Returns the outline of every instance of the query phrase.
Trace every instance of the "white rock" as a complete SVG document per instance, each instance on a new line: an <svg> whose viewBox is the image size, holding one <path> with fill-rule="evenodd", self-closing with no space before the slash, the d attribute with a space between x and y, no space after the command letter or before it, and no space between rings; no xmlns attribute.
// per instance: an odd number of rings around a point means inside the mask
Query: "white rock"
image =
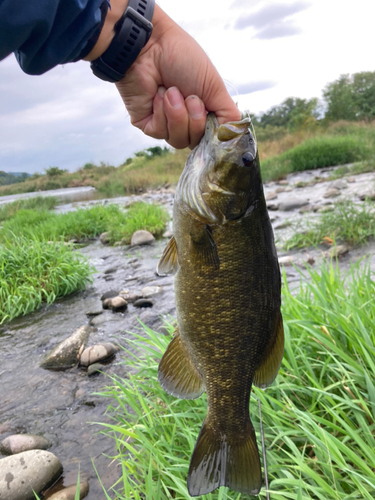
<svg viewBox="0 0 375 500"><path fill-rule="evenodd" d="M39 495L42 490L57 480L62 471L62 466L58 458L53 454L47 451L41 450L32 450L7 457L0 460L0 500L35 500L35 496L33 490Z"/></svg>
<svg viewBox="0 0 375 500"><path fill-rule="evenodd" d="M26 434L16 434L9 436L2 441L0 445L0 452L5 455L12 455L20 453L31 450L45 450L51 446L51 442L42 436Z"/></svg>
<svg viewBox="0 0 375 500"><path fill-rule="evenodd" d="M292 265L292 264L294 260L293 256L288 255L279 258L278 261L280 265L288 266Z"/></svg>
<svg viewBox="0 0 375 500"><path fill-rule="evenodd" d="M142 289L142 295L144 298L148 298L161 292L162 291L162 287L158 286L147 286Z"/></svg>
<svg viewBox="0 0 375 500"><path fill-rule="evenodd" d="M135 232L134 232L131 238L131 244L132 246L139 245L148 245L152 244L155 240L154 236L149 232L145 230L139 230Z"/></svg>
<svg viewBox="0 0 375 500"><path fill-rule="evenodd" d="M99 344L86 348L83 352L80 358L80 364L83 366L88 366L90 365L108 358L114 355L118 351L115 345L111 343L102 343L104 344Z"/></svg>

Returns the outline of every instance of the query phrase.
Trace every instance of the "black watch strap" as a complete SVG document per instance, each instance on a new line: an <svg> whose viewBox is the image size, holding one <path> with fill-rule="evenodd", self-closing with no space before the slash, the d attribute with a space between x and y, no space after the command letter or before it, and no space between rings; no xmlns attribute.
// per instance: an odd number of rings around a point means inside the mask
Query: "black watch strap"
<svg viewBox="0 0 375 500"><path fill-rule="evenodd" d="M128 6L120 20L116 23L115 28L116 33L111 43L106 51L98 58L91 62L91 68L94 74L103 80L111 82L116 82L122 79L148 41L151 35L153 27L151 22L153 15L155 4L155 0L129 0Z"/></svg>

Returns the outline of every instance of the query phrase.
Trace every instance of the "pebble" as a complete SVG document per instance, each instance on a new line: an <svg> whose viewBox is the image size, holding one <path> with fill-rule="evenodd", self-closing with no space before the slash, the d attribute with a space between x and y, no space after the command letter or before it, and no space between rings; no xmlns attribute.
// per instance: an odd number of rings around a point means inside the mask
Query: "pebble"
<svg viewBox="0 0 375 500"><path fill-rule="evenodd" d="M81 355L80 360L80 364L86 367L97 362L102 361L111 357L114 356L117 351L117 349L115 345L111 343L101 343L103 344L98 344L89 347L85 349Z"/></svg>
<svg viewBox="0 0 375 500"><path fill-rule="evenodd" d="M118 296L111 299L110 300L110 304L108 307L114 312L122 312L126 310L128 305L127 301L122 297L120 296Z"/></svg>
<svg viewBox="0 0 375 500"><path fill-rule="evenodd" d="M51 442L42 436L27 434L14 434L4 439L0 444L0 453L7 455L12 455L31 450L46 450L52 445Z"/></svg>
<svg viewBox="0 0 375 500"><path fill-rule="evenodd" d="M116 272L117 271L117 267L114 267L110 268L104 271L104 274L111 274Z"/></svg>
<svg viewBox="0 0 375 500"><path fill-rule="evenodd" d="M131 292L127 290L125 290L120 292L120 296L125 299L128 303L132 303L142 297L142 293L140 292Z"/></svg>
<svg viewBox="0 0 375 500"><path fill-rule="evenodd" d="M99 238L102 244L109 244L110 240L110 232L105 232L101 234Z"/></svg>
<svg viewBox="0 0 375 500"><path fill-rule="evenodd" d="M323 197L326 198L331 198L339 196L341 194L339 189L334 188L330 188L324 193Z"/></svg>
<svg viewBox="0 0 375 500"><path fill-rule="evenodd" d="M97 316L103 313L102 309L98 307L90 310L85 313L87 317L88 316Z"/></svg>
<svg viewBox="0 0 375 500"><path fill-rule="evenodd" d="M77 489L77 485L72 485L65 488L53 494L52 496L48 497L48 500L75 500L76 491ZM89 490L89 484L87 480L85 480L80 482L79 489L79 499L81 500L85 498L88 494Z"/></svg>
<svg viewBox="0 0 375 500"><path fill-rule="evenodd" d="M303 206L309 204L308 200L304 200L296 198L291 198L291 199L284 201L279 204L279 210L284 211L289 211L301 208Z"/></svg>
<svg viewBox="0 0 375 500"><path fill-rule="evenodd" d="M133 305L140 308L152 307L154 303L153 302L151 299L148 299L143 298L136 300Z"/></svg>
<svg viewBox="0 0 375 500"><path fill-rule="evenodd" d="M162 291L162 287L158 286L147 286L142 289L142 294L143 298L148 298L161 292Z"/></svg>
<svg viewBox="0 0 375 500"><path fill-rule="evenodd" d="M266 198L265 196L266 201L272 200L277 198L277 193L275 192L269 192L266 196Z"/></svg>
<svg viewBox="0 0 375 500"><path fill-rule="evenodd" d="M103 370L103 365L99 363L94 363L88 367L87 373L89 377L93 375L97 374Z"/></svg>
<svg viewBox="0 0 375 500"><path fill-rule="evenodd" d="M140 245L148 245L152 244L155 240L154 236L149 232L144 230L139 230L134 232L131 238L131 246Z"/></svg>
<svg viewBox="0 0 375 500"><path fill-rule="evenodd" d="M62 466L58 458L53 454L47 451L41 450L31 450L7 457L0 460L1 479L0 482L0 500L35 500L35 496L33 490L39 495L41 491L56 481L61 474L62 470Z"/></svg>
<svg viewBox="0 0 375 500"><path fill-rule="evenodd" d="M280 257L279 257L278 261L280 265L288 266L292 265L292 264L294 260L293 256L289 255L284 256Z"/></svg>
<svg viewBox="0 0 375 500"><path fill-rule="evenodd" d="M100 297L101 302L108 298L112 298L118 296L120 292L116 290L110 290L106 292Z"/></svg>
<svg viewBox="0 0 375 500"><path fill-rule="evenodd" d="M50 354L49 353L41 364L41 367L47 369L65 369L73 367L77 363L80 350L86 343L91 332L91 328L86 324L78 329L70 336L53 349Z"/></svg>

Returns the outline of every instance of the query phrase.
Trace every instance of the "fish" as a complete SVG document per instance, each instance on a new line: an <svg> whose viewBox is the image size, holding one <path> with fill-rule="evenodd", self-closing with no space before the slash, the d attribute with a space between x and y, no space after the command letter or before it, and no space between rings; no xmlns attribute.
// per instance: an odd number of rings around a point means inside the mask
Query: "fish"
<svg viewBox="0 0 375 500"><path fill-rule="evenodd" d="M263 192L257 143L251 131L251 122L249 118L219 125L214 113L208 113L204 137L189 156L176 188L173 212L173 234L160 258L157 268L158 275L175 274L175 293L177 317L177 329L159 364L158 371L159 384L170 394L181 399L196 399L206 390L208 407L206 416L193 451L187 477L188 493L193 497L209 493L223 485L237 492L253 495L259 494L262 484L262 473L255 432L250 417L249 408L252 385L263 388L269 386L275 379L282 361L284 349L284 336L281 310L281 277L272 229Z"/></svg>

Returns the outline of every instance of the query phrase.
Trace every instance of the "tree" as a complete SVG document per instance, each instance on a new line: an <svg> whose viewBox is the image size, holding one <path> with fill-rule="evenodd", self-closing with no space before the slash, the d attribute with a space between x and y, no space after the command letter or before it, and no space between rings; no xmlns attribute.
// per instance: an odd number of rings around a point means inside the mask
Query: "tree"
<svg viewBox="0 0 375 500"><path fill-rule="evenodd" d="M283 101L281 105L274 106L260 116L257 123L262 127L270 126L287 128L291 130L312 125L315 124L320 115L318 104L318 98L305 99L290 97Z"/></svg>

